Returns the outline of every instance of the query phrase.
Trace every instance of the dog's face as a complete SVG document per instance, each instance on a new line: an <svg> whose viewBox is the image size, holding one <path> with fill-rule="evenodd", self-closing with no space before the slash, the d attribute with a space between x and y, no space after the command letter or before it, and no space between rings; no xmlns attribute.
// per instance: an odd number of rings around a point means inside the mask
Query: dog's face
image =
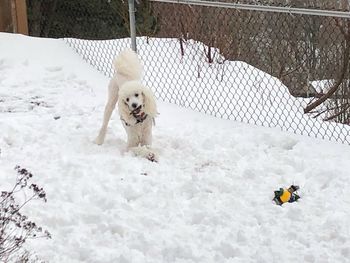
<svg viewBox="0 0 350 263"><path fill-rule="evenodd" d="M123 117L124 121L127 117L143 114L149 115L151 117L155 117L157 114L157 110L155 101L154 96L150 89L141 84L140 81L127 81L120 87L119 92L118 106L119 114Z"/></svg>
<svg viewBox="0 0 350 263"><path fill-rule="evenodd" d="M136 91L125 94L124 99L123 97L123 102L128 108L130 112L134 112L137 111L137 112L141 111L142 108L144 104L144 100L142 91L138 90L136 90Z"/></svg>

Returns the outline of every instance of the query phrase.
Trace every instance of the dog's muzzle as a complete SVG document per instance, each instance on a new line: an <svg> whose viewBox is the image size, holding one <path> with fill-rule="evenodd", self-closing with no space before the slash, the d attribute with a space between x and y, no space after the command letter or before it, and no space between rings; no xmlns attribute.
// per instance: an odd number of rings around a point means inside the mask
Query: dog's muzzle
<svg viewBox="0 0 350 263"><path fill-rule="evenodd" d="M131 113L129 114L134 116L139 114L141 110L142 106L141 104L140 106L139 106L135 109L130 112Z"/></svg>

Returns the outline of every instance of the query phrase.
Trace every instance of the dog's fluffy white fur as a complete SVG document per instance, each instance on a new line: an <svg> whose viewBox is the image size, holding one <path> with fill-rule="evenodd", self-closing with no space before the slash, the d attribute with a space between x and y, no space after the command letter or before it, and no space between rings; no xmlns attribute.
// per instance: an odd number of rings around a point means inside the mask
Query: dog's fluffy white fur
<svg viewBox="0 0 350 263"><path fill-rule="evenodd" d="M109 84L108 91L108 99L105 107L102 126L94 143L101 145L104 141L109 121L117 102L120 118L127 134L127 148L135 154L147 158L152 161L158 161L158 157L155 151L151 148L152 140L152 128L157 112L156 104L154 96L150 89L145 86L141 83L142 69L142 65L136 53L129 49L121 52L114 61L115 73Z"/></svg>

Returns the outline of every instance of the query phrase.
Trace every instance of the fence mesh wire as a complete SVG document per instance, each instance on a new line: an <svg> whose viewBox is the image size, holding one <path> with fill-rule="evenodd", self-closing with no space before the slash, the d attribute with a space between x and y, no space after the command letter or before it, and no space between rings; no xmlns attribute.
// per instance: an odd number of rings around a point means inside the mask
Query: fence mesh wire
<svg viewBox="0 0 350 263"><path fill-rule="evenodd" d="M178 59L176 63L169 61L174 66L169 66L163 63L163 67L171 69L166 77L172 79L166 91L162 90L159 96L163 99L170 101L168 91L173 94L172 87L182 90L176 103L221 117L266 126L276 126L289 131L349 143L350 108L349 99L349 53L350 21L343 18L264 12L162 3L156 3L154 7L160 28L158 37L176 37L177 44L170 48L167 52L178 53ZM161 45L162 39L157 39L155 45ZM172 72L178 72L178 76L171 77ZM181 69L175 69L179 64ZM191 90L190 94L185 92Z"/></svg>
<svg viewBox="0 0 350 263"><path fill-rule="evenodd" d="M145 17L143 12L143 21L154 21L147 29L138 30L137 47L145 67L144 81L155 93L158 99L222 118L271 127L278 127L283 130L350 144L350 97L349 78L350 20L344 18L277 13L164 3L158 2L146 7L150 10ZM112 60L121 50L130 45L130 38L96 41L68 38L64 40L94 66L108 76L113 75ZM74 36L70 34L64 36Z"/></svg>

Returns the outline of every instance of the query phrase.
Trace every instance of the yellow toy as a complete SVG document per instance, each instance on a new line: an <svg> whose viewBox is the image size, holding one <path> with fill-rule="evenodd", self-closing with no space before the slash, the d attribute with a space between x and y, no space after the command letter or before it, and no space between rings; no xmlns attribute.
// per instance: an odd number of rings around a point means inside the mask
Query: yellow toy
<svg viewBox="0 0 350 263"><path fill-rule="evenodd" d="M273 199L273 201L275 201L277 205L282 205L283 203L290 202L290 203L293 202L297 201L300 197L297 193L295 193L299 188L299 186L293 185L292 185L287 189L280 188L279 190L275 191L274 190L275 196Z"/></svg>

